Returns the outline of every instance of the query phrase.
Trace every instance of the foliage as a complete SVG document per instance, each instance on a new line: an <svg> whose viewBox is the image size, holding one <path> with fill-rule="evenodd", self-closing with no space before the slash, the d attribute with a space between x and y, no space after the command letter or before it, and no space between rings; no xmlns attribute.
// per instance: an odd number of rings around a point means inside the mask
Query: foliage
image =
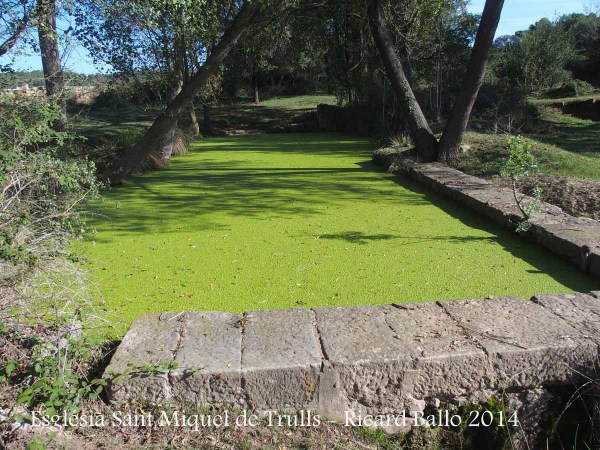
<svg viewBox="0 0 600 450"><path fill-rule="evenodd" d="M215 40L219 39L223 26L233 17L236 8L223 1L214 2L183 0L176 1L152 0L119 1L105 0L89 0L76 3L73 8L73 13L76 18L76 34L96 62L107 64L119 73L132 79L138 87L147 81L152 81L158 88L161 98L179 77L189 78L201 67ZM140 80L140 75L145 75L145 80Z"/></svg>
<svg viewBox="0 0 600 450"><path fill-rule="evenodd" d="M531 226L530 219L539 209L542 199L542 193L541 189L537 188L533 190L533 198L527 202L524 201L525 197L518 198L517 189L517 182L528 177L537 171L538 165L536 158L532 153L533 147L531 143L525 140L520 136L510 136L508 140L509 157L501 170L500 175L510 179L515 201L517 206L523 215L525 219L518 224L517 231L527 231Z"/></svg>
<svg viewBox="0 0 600 450"><path fill-rule="evenodd" d="M114 77L110 83L103 85L98 94L94 99L93 104L96 108L119 108L133 105L140 106L154 105L162 101L166 95L167 87L165 78L159 74L147 73L139 73L134 76L123 74Z"/></svg>
<svg viewBox="0 0 600 450"><path fill-rule="evenodd" d="M0 42L3 48L0 51L3 54L12 50L13 45L17 47L25 45L36 45L35 37L31 33L35 16L36 0L3 0L0 6L1 15L0 16ZM0 67L0 71L6 71L10 70L10 64L6 66ZM5 45L14 40L13 44Z"/></svg>
<svg viewBox="0 0 600 450"><path fill-rule="evenodd" d="M408 56L407 63L411 65L415 84L421 91L420 99L434 120L439 121L450 109L452 102L462 83L466 66L470 56L471 47L477 31L479 17L468 12L466 2L461 0L438 0L433 2L411 1L415 23L408 32L409 36L405 36ZM406 25L399 29L397 24L402 22L394 21L397 32L406 34Z"/></svg>
<svg viewBox="0 0 600 450"><path fill-rule="evenodd" d="M592 95L595 91L594 86L584 80L572 79L563 83L558 87L551 89L544 90L540 93L540 97L551 98L567 98L585 96Z"/></svg>
<svg viewBox="0 0 600 450"><path fill-rule="evenodd" d="M567 69L573 72L574 77L591 82L598 82L600 74L600 15L593 13L586 14L576 13L565 15L560 17L558 23L562 25L572 38L574 43L574 55L567 64Z"/></svg>
<svg viewBox="0 0 600 450"><path fill-rule="evenodd" d="M16 404L38 409L48 416L64 413L69 416L78 413L82 400L96 400L106 385L105 380L98 378L88 379L89 366L97 359L98 342L92 340L88 337L73 337L73 333L68 333L63 337L58 337L58 343L54 341L46 342L38 340L32 345L31 358L25 361L5 361L5 370L0 372L0 381L17 385L19 389Z"/></svg>
<svg viewBox="0 0 600 450"><path fill-rule="evenodd" d="M13 101L5 100L0 103L0 114L3 120L0 126L0 181L2 189L0 196L0 258L15 264L23 264L27 267L43 264L47 259L66 254L68 240L78 237L84 229L85 224L73 209L86 198L97 196L98 186L96 182L94 164L88 161L76 159L77 150L70 135L63 132L57 132L50 126L61 112L57 105L48 106L39 101L18 99Z"/></svg>
<svg viewBox="0 0 600 450"><path fill-rule="evenodd" d="M567 84L572 76L588 81L597 81L600 67L600 56L598 52L600 41L600 18L595 14L572 14L563 16L553 22L545 18L530 26L528 30L518 32L512 36L501 36L496 41L492 61L493 73L498 79L506 78L512 84L523 86L529 91L546 90ZM578 92L578 82L572 85L577 95L586 95Z"/></svg>
<svg viewBox="0 0 600 450"><path fill-rule="evenodd" d="M226 92L230 95L254 95L254 89L265 89L267 96L275 95L311 92L323 87L321 80L326 77L325 70L325 49L323 35L323 26L315 16L319 11L305 11L300 14L286 14L277 20L267 21L253 28L229 54L224 65L223 80ZM329 8L326 4L321 8Z"/></svg>
<svg viewBox="0 0 600 450"><path fill-rule="evenodd" d="M562 81L568 76L565 72L564 67L573 54L573 39L560 23L553 23L547 19L542 19L524 32L519 35L519 45L512 57L521 58L521 64L523 68L522 81L525 86L534 90L551 86Z"/></svg>
<svg viewBox="0 0 600 450"><path fill-rule="evenodd" d="M528 176L537 170L537 162L532 153L533 146L530 142L526 141L520 136L510 136L508 139L507 144L509 151L509 156L500 174L504 177L508 177L516 181Z"/></svg>
<svg viewBox="0 0 600 450"><path fill-rule="evenodd" d="M2 301L0 308L1 339L5 348L14 348L21 357L17 359L3 356L2 371L0 380L15 403L41 409L46 413L75 410L83 399L96 397L104 384L99 380L88 381L87 373L99 351L99 345L87 334L90 328L96 328L104 324L97 316L98 305L91 295L86 275L74 262L76 258L69 250L72 240L80 238L87 229L81 207L87 200L97 196L99 185L96 180L94 164L79 157L75 136L65 132L56 132L51 126L60 111L60 106L47 103L45 99L29 98L0 98L0 256Z"/></svg>

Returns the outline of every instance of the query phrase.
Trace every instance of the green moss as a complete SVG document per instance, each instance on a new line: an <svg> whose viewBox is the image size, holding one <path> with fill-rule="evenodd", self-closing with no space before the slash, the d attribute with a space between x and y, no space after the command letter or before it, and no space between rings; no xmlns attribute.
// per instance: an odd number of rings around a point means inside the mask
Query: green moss
<svg viewBox="0 0 600 450"><path fill-rule="evenodd" d="M134 177L125 187L112 189L93 207L103 215L89 219L99 233L82 247L110 310L128 322L140 314L194 309L240 311L255 309L397 303L508 295L526 298L538 293L598 290L599 284L537 246L528 243L458 205L419 186L378 170L370 161L372 148L367 142L340 134L300 134L254 135L209 139L196 143L191 154L176 158L168 169Z"/></svg>

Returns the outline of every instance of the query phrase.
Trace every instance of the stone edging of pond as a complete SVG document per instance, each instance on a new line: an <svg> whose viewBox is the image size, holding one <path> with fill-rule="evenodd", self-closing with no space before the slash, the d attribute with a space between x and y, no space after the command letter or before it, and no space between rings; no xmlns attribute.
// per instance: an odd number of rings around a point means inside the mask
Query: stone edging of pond
<svg viewBox="0 0 600 450"><path fill-rule="evenodd" d="M484 402L493 395L504 397L507 411L518 411L523 430L539 430L539 422L547 412L548 399L556 389L574 387L596 376L600 338L600 292L538 295L529 301L509 297L429 303L255 311L238 315L224 312L189 312L142 316L134 321L104 373L109 380L121 372L130 374L108 385L108 397L117 403L138 400L164 404L229 406L253 410L310 411L347 424L347 416L414 414L447 404L459 405ZM385 425L388 431L407 431L414 423ZM148 368L168 367L162 370Z"/></svg>
<svg viewBox="0 0 600 450"><path fill-rule="evenodd" d="M500 187L488 181L467 174L439 163L417 163L404 157L398 151L391 149L381 149L373 153L373 161L390 172L407 177L444 195L453 199L504 226L513 230L522 219L514 200L513 193L510 189ZM524 235L545 247L562 258L575 264L585 273L600 276L600 222L592 219L568 215L559 207L543 202L538 213L531 220L532 226Z"/></svg>

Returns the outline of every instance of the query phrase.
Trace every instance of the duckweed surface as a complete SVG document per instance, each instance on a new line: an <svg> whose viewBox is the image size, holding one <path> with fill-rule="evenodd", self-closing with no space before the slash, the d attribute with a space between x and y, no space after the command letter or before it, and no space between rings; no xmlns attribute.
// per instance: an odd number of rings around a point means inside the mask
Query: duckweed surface
<svg viewBox="0 0 600 450"><path fill-rule="evenodd" d="M600 284L538 246L528 243L458 205L411 182L382 172L370 162L371 148L368 142L340 134L308 134L252 135L206 139L195 143L190 154L175 158L168 169L134 177L125 186L107 191L103 199L92 205L98 214L90 220L97 233L82 245L81 250L111 312L129 322L139 315L170 310L224 310L234 312L256 309L398 303L511 295L526 298L538 293L598 290Z"/></svg>

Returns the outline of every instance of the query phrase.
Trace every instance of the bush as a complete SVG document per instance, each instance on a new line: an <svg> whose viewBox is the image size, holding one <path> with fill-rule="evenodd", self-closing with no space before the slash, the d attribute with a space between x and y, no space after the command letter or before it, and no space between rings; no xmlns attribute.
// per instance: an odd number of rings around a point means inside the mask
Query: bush
<svg viewBox="0 0 600 450"><path fill-rule="evenodd" d="M519 136L510 136L507 143L509 152L509 156L500 172L501 176L510 179L516 205L523 216L524 220L519 223L517 227L517 232L526 231L531 227L530 219L539 209L542 199L542 190L536 187L533 190L533 198L526 203L524 195L519 198L517 191L517 183L533 174L537 171L538 165L535 157L532 153L533 149L533 145Z"/></svg>
<svg viewBox="0 0 600 450"><path fill-rule="evenodd" d="M594 86L587 82L582 80L573 79L563 83L560 87L543 91L540 94L541 97L548 98L560 98L584 96L590 95L595 92Z"/></svg>
<svg viewBox="0 0 600 450"><path fill-rule="evenodd" d="M116 108L125 107L133 105L137 106L144 105L153 105L162 101L167 91L167 80L159 76L148 76L140 81L128 78L115 79L103 88L93 101L94 106L98 108Z"/></svg>
<svg viewBox="0 0 600 450"><path fill-rule="evenodd" d="M533 104L528 101L528 91L525 87L511 83L506 79L500 79L484 84L481 88L474 107L474 114L480 119L487 121L491 123L491 131L495 133L513 133L522 129L536 120L539 115L537 108Z"/></svg>
<svg viewBox="0 0 600 450"><path fill-rule="evenodd" d="M90 294L89 281L69 250L72 241L80 238L86 230L85 217L81 207L89 199L97 196L99 188L93 163L79 156L75 135L54 131L51 125L61 111L58 106L45 104L45 99L0 98L0 274L0 381L3 402L23 405L50 414L75 411L83 398L95 398L103 386L102 380L88 380L88 374L100 352L101 340L98 328L106 325L98 316L98 303Z"/></svg>

